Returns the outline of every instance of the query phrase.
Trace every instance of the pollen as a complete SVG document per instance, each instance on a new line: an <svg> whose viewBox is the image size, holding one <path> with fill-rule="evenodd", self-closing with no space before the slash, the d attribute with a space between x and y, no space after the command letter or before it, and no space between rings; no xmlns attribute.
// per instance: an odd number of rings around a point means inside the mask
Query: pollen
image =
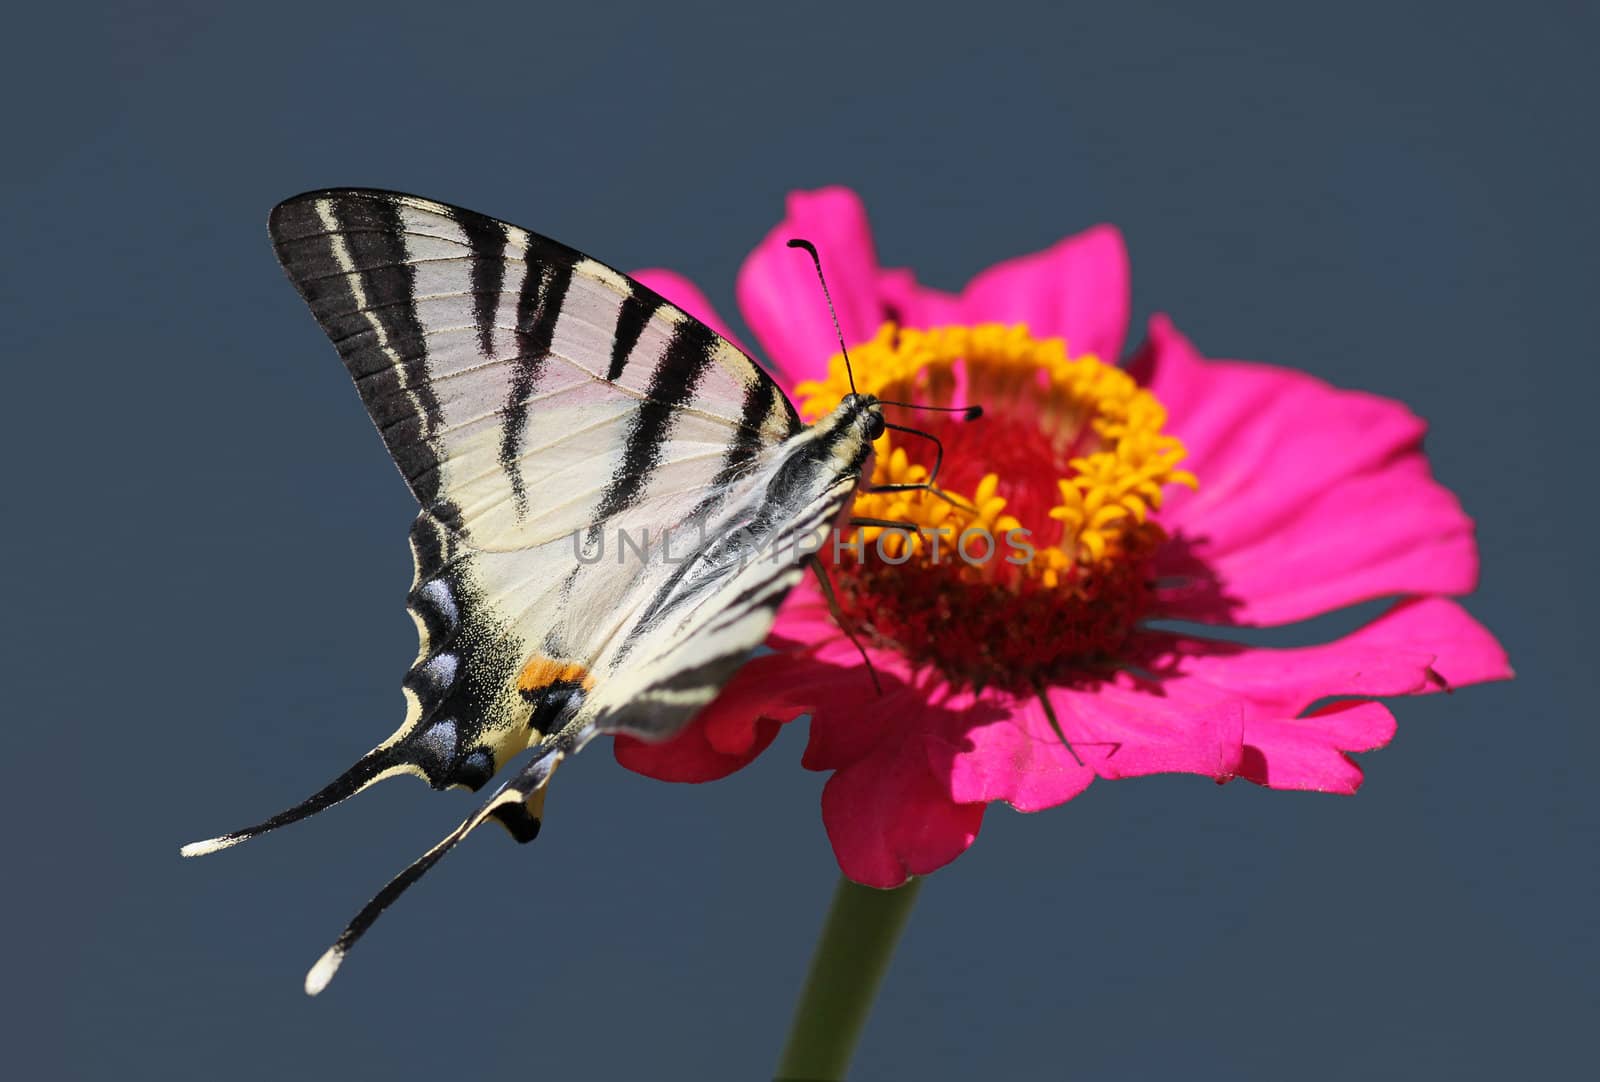
<svg viewBox="0 0 1600 1082"><path fill-rule="evenodd" d="M1169 485L1197 486L1195 475L1179 467L1187 454L1180 440L1165 432L1166 410L1126 372L1089 354L1072 355L1061 338L1034 338L1024 325L985 324L916 330L886 324L872 340L852 350L856 390L882 399L933 406L981 404L986 414L978 421L885 406L891 420L925 435L889 431L876 442L874 474L853 500L852 519L872 520L835 547L832 562L846 628L937 668L958 685L1025 685L1057 679L1114 654L1147 607L1149 559L1165 536L1157 519ZM831 410L851 387L842 355L833 357L827 377L798 387L803 414L814 418Z"/></svg>

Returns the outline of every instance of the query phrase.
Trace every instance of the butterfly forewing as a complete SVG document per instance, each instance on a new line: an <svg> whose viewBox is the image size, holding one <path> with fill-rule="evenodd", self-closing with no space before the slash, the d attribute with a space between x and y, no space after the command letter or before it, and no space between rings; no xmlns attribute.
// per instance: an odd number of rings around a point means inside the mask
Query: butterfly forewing
<svg viewBox="0 0 1600 1082"><path fill-rule="evenodd" d="M422 506L477 549L523 549L595 524L627 506L703 492L797 430L800 422L776 384L740 351L660 297L610 268L554 241L469 211L407 196L358 190L312 193L287 201L273 212L270 228L280 260L343 357L377 426Z"/></svg>

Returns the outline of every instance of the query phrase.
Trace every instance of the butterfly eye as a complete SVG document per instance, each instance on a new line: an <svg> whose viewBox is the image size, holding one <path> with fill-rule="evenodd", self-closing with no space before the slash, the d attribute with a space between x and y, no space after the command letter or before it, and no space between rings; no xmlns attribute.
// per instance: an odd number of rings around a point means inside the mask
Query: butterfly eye
<svg viewBox="0 0 1600 1082"><path fill-rule="evenodd" d="M868 415L867 424L867 433L869 440L875 441L883 435L886 429L886 423L881 414L873 413Z"/></svg>

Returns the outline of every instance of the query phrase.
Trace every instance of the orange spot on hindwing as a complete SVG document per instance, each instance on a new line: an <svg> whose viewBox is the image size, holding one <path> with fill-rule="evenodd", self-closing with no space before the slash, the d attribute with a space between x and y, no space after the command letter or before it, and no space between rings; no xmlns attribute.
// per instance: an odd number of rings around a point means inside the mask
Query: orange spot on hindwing
<svg viewBox="0 0 1600 1082"><path fill-rule="evenodd" d="M573 719L596 680L582 663L535 655L526 662L518 676L517 687L524 701L533 707L528 722L529 728L543 738L559 731Z"/></svg>
<svg viewBox="0 0 1600 1082"><path fill-rule="evenodd" d="M592 689L594 681L586 666L579 662L558 660L540 655L535 655L527 661L518 675L517 687L525 696L532 697L549 689L555 685L575 686L586 692Z"/></svg>

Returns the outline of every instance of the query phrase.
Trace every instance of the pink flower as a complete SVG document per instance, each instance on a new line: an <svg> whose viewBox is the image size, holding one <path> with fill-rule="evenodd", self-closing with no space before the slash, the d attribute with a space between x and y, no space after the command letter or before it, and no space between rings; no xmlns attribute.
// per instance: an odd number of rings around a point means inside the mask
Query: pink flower
<svg viewBox="0 0 1600 1082"><path fill-rule="evenodd" d="M846 620L865 646L885 688L879 697L858 654L809 582L785 604L769 643L775 652L752 661L683 735L661 746L619 737L615 754L626 767L668 781L706 781L742 768L769 745L783 722L812 715L804 767L832 772L822 795L823 820L844 874L862 884L889 888L948 863L974 842L990 801L1033 812L1071 800L1096 780L1180 771L1283 788L1354 793L1363 776L1348 754L1382 747L1394 734L1395 718L1375 697L1427 693L1512 675L1500 644L1451 597L1472 591L1478 571L1473 525L1453 495L1434 481L1420 445L1426 425L1402 404L1270 365L1205 359L1163 316L1151 320L1147 339L1125 371L1111 367L1121 355L1129 308L1129 272L1121 235L1104 225L982 272L957 296L920 286L909 271L880 268L863 206L852 192L837 188L791 195L786 219L753 251L738 278L740 309L808 414L829 410L843 389L835 336L808 262L784 242L802 236L819 246L862 390L931 403L976 400L988 411L979 423L894 417L939 435L947 451L939 486L975 508L971 514L928 492L858 496L857 513L925 525L1029 530L1037 550L1023 563L938 561L925 542L900 539L831 561ZM1162 617L1221 626L1284 624L1378 597L1401 599L1364 629L1314 648L1268 649L1150 629ZM927 480L931 444L891 434L880 444L876 480ZM686 280L658 270L637 277L726 334L701 294Z"/></svg>

